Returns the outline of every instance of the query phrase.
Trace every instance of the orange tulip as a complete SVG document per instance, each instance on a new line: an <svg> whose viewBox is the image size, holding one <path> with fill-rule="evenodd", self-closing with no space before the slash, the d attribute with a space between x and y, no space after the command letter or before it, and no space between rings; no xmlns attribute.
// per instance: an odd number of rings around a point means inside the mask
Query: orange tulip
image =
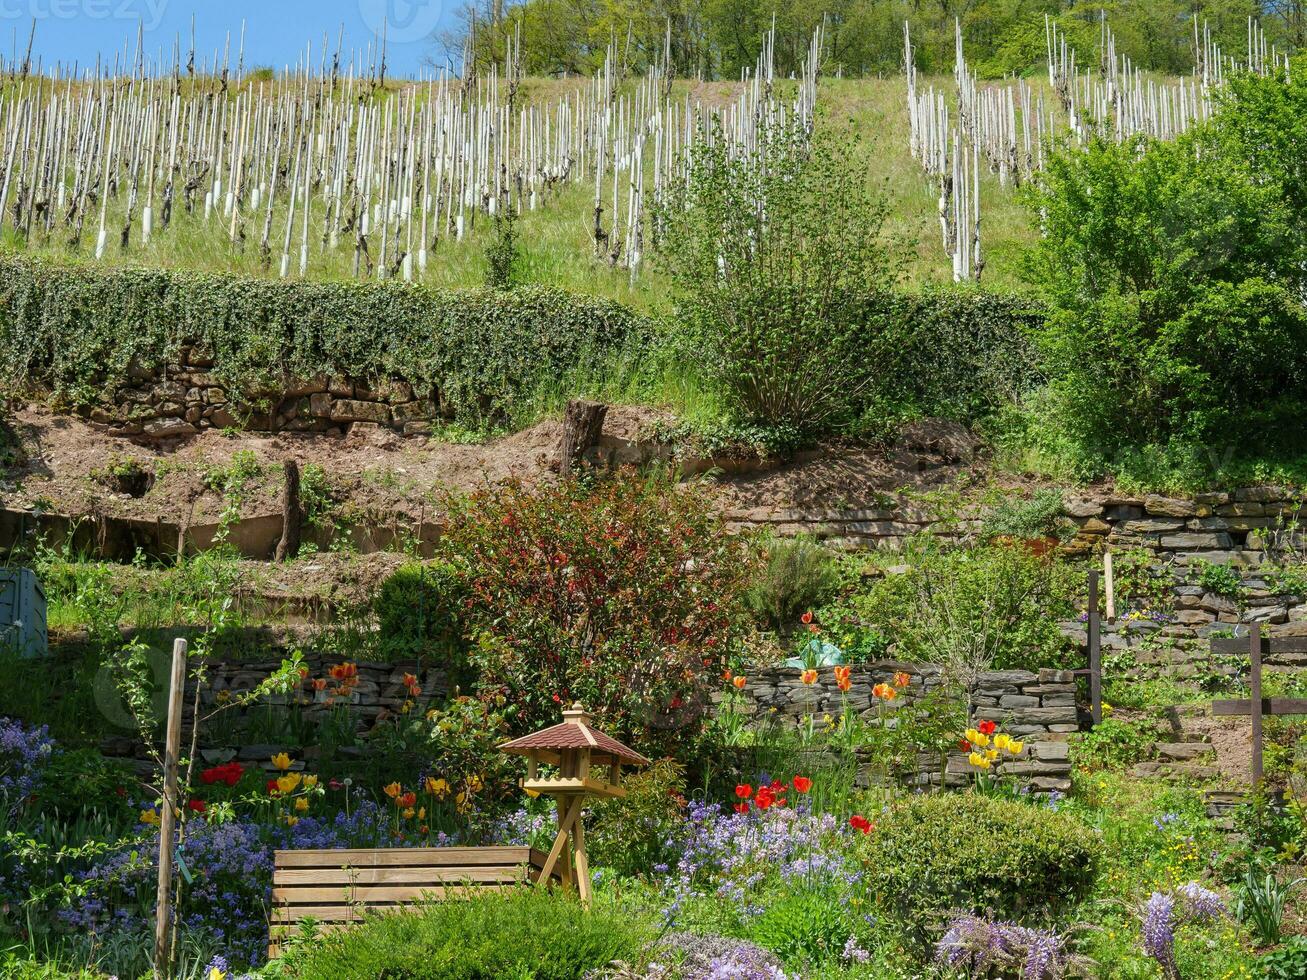
<svg viewBox="0 0 1307 980"><path fill-rule="evenodd" d="M743 689L746 685L747 681L746 677L742 676L733 677L732 683L736 689Z"/></svg>
<svg viewBox="0 0 1307 980"><path fill-rule="evenodd" d="M903 688L909 685L911 680L910 675L905 672L900 671L895 674L893 680L894 686L898 688Z"/></svg>
<svg viewBox="0 0 1307 980"><path fill-rule="evenodd" d="M818 671L814 669L807 669L802 672L801 681L804 685L811 685L817 682L818 676Z"/></svg>

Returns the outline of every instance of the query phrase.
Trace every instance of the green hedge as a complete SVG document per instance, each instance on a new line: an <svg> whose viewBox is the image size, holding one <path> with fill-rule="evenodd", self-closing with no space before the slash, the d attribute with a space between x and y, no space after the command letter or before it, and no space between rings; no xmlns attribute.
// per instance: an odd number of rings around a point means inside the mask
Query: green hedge
<svg viewBox="0 0 1307 980"><path fill-rule="evenodd" d="M467 420L502 420L535 389L629 351L649 352L661 332L656 320L611 301L533 285L508 292L439 289L393 282L279 280L234 275L60 264L9 257L0 259L0 386L13 391L39 387L74 405L94 405L129 378L132 365L157 370L191 346L206 351L214 362L211 371L237 403L323 373L363 382L400 378L421 391L435 390L444 413ZM1043 311L1027 299L973 289L937 289L918 293L871 294L860 301L865 327L861 370L873 375L864 395L869 409L973 420L1014 399L1040 381L1032 338Z"/></svg>
<svg viewBox="0 0 1307 980"><path fill-rule="evenodd" d="M287 378L307 379L319 374L347 376L356 380L403 379L421 390L436 389L444 412L464 418L502 418L522 396L573 368L645 342L653 329L650 320L615 302L535 286L507 292L436 289L400 283L283 280L162 270L110 269L5 258L0 265L0 381L11 390L37 385L74 404L94 404L105 391L126 380L132 363L151 369L175 360L182 348L196 346L211 354L214 374L236 399L279 387Z"/></svg>
<svg viewBox="0 0 1307 980"><path fill-rule="evenodd" d="M1083 900L1093 888L1101 839L1078 818L1032 803L1002 799L977 793L931 793L898 801L876 820L877 830L862 842L863 878L887 917L891 916L924 946L934 942L954 913L963 912L1023 922L1044 922Z"/></svg>
<svg viewBox="0 0 1307 980"><path fill-rule="evenodd" d="M1037 301L1016 295L991 293L972 286L870 296L866 299L865 314L868 327L868 361L878 367L875 387L882 400L922 414L966 421L977 419L1016 399L1042 382L1035 336L1044 321L1045 311Z"/></svg>

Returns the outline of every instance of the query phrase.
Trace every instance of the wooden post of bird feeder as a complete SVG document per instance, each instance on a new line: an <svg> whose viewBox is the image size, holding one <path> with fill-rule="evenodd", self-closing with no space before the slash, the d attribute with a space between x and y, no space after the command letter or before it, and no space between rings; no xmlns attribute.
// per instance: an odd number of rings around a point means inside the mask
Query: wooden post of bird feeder
<svg viewBox="0 0 1307 980"><path fill-rule="evenodd" d="M575 886L583 903L588 904L591 898L591 884L582 813L587 796L620 797L626 795L621 783L621 766L646 766L649 760L591 726L593 718L578 703L563 711L563 723L499 746L503 752L527 757L527 774L521 784L526 791L555 797L557 809L557 830L553 844L540 871L539 880L548 882L556 867L564 888ZM540 772L541 763L557 768L555 773L545 775Z"/></svg>

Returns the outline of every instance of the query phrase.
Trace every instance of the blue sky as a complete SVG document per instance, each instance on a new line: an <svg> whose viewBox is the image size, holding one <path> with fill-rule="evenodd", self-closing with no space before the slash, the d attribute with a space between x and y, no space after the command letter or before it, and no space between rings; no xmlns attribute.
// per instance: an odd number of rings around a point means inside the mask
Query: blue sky
<svg viewBox="0 0 1307 980"><path fill-rule="evenodd" d="M445 64L445 50L432 35L454 28L462 0L195 0L0 0L0 50L10 58L16 37L20 58L34 17L37 23L33 60L94 63L97 53L111 60L130 37L133 48L138 22L145 28L146 53L156 56L161 46L169 60L174 41L180 33L184 63L188 49L192 15L196 21L197 63L222 47L228 30L232 35L232 68L242 20L246 23L245 65L281 67L302 55L306 42L313 41L313 62L319 61L324 31L333 52L343 24L346 49L362 50L386 23L390 73L412 76L432 60Z"/></svg>

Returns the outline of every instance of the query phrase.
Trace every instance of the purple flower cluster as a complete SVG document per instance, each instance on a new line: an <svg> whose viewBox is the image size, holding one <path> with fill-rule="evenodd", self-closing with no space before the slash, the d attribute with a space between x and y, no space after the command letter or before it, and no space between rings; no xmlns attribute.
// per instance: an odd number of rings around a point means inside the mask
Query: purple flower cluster
<svg viewBox="0 0 1307 980"><path fill-rule="evenodd" d="M685 933L669 933L654 951L654 960L645 973L648 980L792 980L783 969L780 961L774 954L752 943L720 936Z"/></svg>
<svg viewBox="0 0 1307 980"><path fill-rule="evenodd" d="M976 976L986 975L987 971L1013 971L1024 980L1054 980L1062 975L1076 959L1067 947L1067 938L1052 930L1032 928L1005 922L996 922L966 913L954 918L945 934L936 944L936 961L943 965L962 968Z"/></svg>
<svg viewBox="0 0 1307 980"><path fill-rule="evenodd" d="M1219 896L1195 882L1189 882L1170 892L1153 892L1145 904L1141 923L1144 953L1159 964L1165 977L1176 979L1179 975L1174 949L1176 929L1186 922L1202 923L1214 921L1226 913L1226 908Z"/></svg>
<svg viewBox="0 0 1307 980"><path fill-rule="evenodd" d="M53 754L54 742L50 737L46 726L31 728L11 718L0 718L0 809L11 815L21 807L37 788L44 769Z"/></svg>
<svg viewBox="0 0 1307 980"><path fill-rule="evenodd" d="M273 851L277 849L315 849L420 846L427 842L395 835L389 809L365 800L348 813L340 812L331 818L302 817L295 826L271 825L251 819L215 824L194 820L178 853L191 880L181 887L180 919L186 929L201 936L234 963L256 965L261 962L267 945L267 912L271 897ZM142 930L152 915L158 848L158 839L112 853L79 875L87 893L60 914L64 922L74 928L103 936L112 932ZM435 847L458 842L443 834L433 842Z"/></svg>
<svg viewBox="0 0 1307 980"><path fill-rule="evenodd" d="M692 801L687 808L687 818L677 838L666 841L668 852L680 855L674 867L656 866L655 873L663 875L668 900L665 913L668 924L675 923L689 900L706 899L738 909L743 921L761 913L764 891L777 880L791 887L816 886L849 889L862 877L848 856L853 832L831 815L815 815L801 805L793 808L750 809L747 813L728 812L720 804Z"/></svg>

